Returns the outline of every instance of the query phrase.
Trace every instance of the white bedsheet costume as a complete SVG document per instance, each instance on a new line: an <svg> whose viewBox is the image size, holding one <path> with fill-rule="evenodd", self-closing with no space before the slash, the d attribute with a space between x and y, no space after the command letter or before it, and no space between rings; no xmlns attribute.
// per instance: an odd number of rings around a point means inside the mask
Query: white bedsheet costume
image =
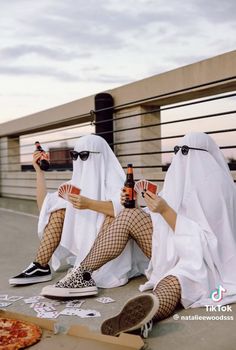
<svg viewBox="0 0 236 350"><path fill-rule="evenodd" d="M104 201L111 200L113 205L116 216L123 208L120 203L120 192L125 180L125 174L120 164L107 143L104 139L96 135L88 135L82 137L77 141L74 150L78 152L85 151L92 151L101 152L97 154L90 153L89 157L86 161L82 161L79 156L76 161L73 161L73 171L72 178L70 182L81 189L81 195L92 199ZM59 197L56 191L55 193L48 193L44 201L40 214L38 228L39 237L42 237L44 229L48 222L51 213L59 209L65 208L66 210L60 245L53 254L52 261L52 266L55 271L65 262L73 265L78 266L88 253L104 220L105 215L91 210L80 210L73 208L72 204ZM127 245L121 256L108 263L92 274L97 286L106 288L119 286L127 283L128 279L136 275L144 272L148 265L148 260L134 241L130 241Z"/></svg>
<svg viewBox="0 0 236 350"><path fill-rule="evenodd" d="M179 278L181 286L181 302L185 308L217 304L210 297L212 291L220 285L227 290L219 304L220 305L236 302L236 188L226 162L219 148L209 136L203 133L188 133L181 141L178 146L186 145L204 149L208 151L189 150L188 155L183 155L180 150L174 157L166 175L163 190L160 194L177 213L177 221L174 233L161 216L157 213L151 213L154 229L152 244L152 258L147 273L148 282L144 285L140 286L140 290L155 288L158 282L167 275L173 275Z"/></svg>

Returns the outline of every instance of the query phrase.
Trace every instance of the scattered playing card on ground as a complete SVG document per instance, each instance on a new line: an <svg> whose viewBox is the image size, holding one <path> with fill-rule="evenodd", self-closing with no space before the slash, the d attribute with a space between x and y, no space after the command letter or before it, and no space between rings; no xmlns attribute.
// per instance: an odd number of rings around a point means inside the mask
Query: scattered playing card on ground
<svg viewBox="0 0 236 350"><path fill-rule="evenodd" d="M54 306L50 306L40 305L35 304L33 308L37 313L43 312L47 312L56 311L56 310Z"/></svg>
<svg viewBox="0 0 236 350"><path fill-rule="evenodd" d="M32 303L30 307L35 309L36 308L48 308L48 307L54 310L55 310L55 307L53 307L60 304L56 303L56 305L54 302L40 301L39 302L33 303Z"/></svg>
<svg viewBox="0 0 236 350"><path fill-rule="evenodd" d="M67 302L66 305L67 308L81 308L81 305L86 301L84 300L74 300Z"/></svg>
<svg viewBox="0 0 236 350"><path fill-rule="evenodd" d="M6 300L13 302L15 302L19 300L23 299L23 296L8 296L8 299Z"/></svg>
<svg viewBox="0 0 236 350"><path fill-rule="evenodd" d="M100 312L99 312L95 310L80 310L80 313L79 311L78 316L82 318L97 317L101 317L101 316Z"/></svg>
<svg viewBox="0 0 236 350"><path fill-rule="evenodd" d="M7 307L13 303L11 302L0 302L0 307Z"/></svg>
<svg viewBox="0 0 236 350"><path fill-rule="evenodd" d="M24 300L25 303L28 304L33 304L38 302L40 300L45 298L42 296L35 296L25 299Z"/></svg>
<svg viewBox="0 0 236 350"><path fill-rule="evenodd" d="M105 303L103 304L115 302L115 300L109 297L100 297L95 300L101 303Z"/></svg>
<svg viewBox="0 0 236 350"><path fill-rule="evenodd" d="M43 311L41 311L37 313L37 317L39 318L43 318L54 319L58 317L60 313L56 311L47 312Z"/></svg>
<svg viewBox="0 0 236 350"><path fill-rule="evenodd" d="M81 309L69 307L70 308L67 308L63 309L60 313L60 315L71 316L79 316L79 314L81 310Z"/></svg>

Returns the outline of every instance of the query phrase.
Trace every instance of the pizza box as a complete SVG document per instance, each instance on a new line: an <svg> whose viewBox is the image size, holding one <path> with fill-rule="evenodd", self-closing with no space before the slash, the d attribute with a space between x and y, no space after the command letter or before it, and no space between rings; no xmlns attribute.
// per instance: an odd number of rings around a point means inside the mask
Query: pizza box
<svg viewBox="0 0 236 350"><path fill-rule="evenodd" d="M88 327L79 325L72 325L67 330L64 325L57 321L48 320L8 311L0 310L0 317L18 319L36 324L40 326L43 332L41 340L37 343L31 346L32 349L37 350L62 349L71 350L83 349L90 350L129 350L140 349L144 346L144 342L140 336L130 334L122 333L117 337L109 336L90 331Z"/></svg>

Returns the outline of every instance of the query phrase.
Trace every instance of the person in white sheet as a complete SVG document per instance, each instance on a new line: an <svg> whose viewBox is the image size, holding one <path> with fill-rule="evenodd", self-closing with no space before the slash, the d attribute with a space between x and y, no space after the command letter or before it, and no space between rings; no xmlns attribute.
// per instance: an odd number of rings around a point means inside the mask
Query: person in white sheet
<svg viewBox="0 0 236 350"><path fill-rule="evenodd" d="M37 161L40 156L39 152L35 152L33 163L37 176L37 201L40 212L38 227L39 236L41 240L35 259L23 272L8 280L11 285L29 284L48 281L52 279L52 274L48 263L52 257L52 268L56 270L65 263L77 266L85 257L91 248L99 230L108 226L119 213L123 207L120 203L120 189L124 186L125 173L110 147L104 139L97 135L86 135L78 139L71 154L73 161L73 170L72 179L68 182L81 189L81 195L69 195L69 202L58 196L58 192L46 193L46 184L43 171L39 168ZM94 273L94 278L99 287L115 287L126 283L130 277L144 272L148 265L148 260L134 242L130 242L122 255L115 261L107 264L102 268ZM131 258L135 252L136 262ZM119 263L119 269L116 268Z"/></svg>
<svg viewBox="0 0 236 350"><path fill-rule="evenodd" d="M227 164L219 148L209 135L196 132L185 135L174 149L175 153L171 164L166 174L163 189L157 196L148 191L144 196L148 209L144 211L136 208L123 210L116 218L108 228L100 232L90 252L77 268L73 269L66 277L54 285L43 288L42 294L49 296L68 296L68 289L78 295L80 291L85 293L96 286L91 276L85 281L83 277L84 270L89 274L120 254L131 237L137 242L147 257L151 259L149 266L146 272L147 282L140 287L140 291L152 290L152 293L144 293L129 300L118 315L103 322L101 329L102 333L112 335L141 328L145 334L153 320L158 320L171 316L179 302L185 308L213 305L219 300L221 305L236 302L236 234L236 188ZM218 298L212 298L213 293Z"/></svg>

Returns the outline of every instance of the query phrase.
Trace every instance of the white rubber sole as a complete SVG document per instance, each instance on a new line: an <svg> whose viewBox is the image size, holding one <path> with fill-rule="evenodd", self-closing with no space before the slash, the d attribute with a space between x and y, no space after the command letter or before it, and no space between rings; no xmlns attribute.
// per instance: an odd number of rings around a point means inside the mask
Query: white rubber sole
<svg viewBox="0 0 236 350"><path fill-rule="evenodd" d="M55 297L68 298L77 297L94 295L98 294L98 290L96 286L89 287L85 288L65 288L55 287L55 285L50 285L43 288L40 294L44 296L51 297Z"/></svg>
<svg viewBox="0 0 236 350"><path fill-rule="evenodd" d="M119 313L113 317L104 321L101 327L101 333L107 335L116 336L123 332L127 332L135 330L141 328L152 319L158 310L159 306L159 301L157 297L150 293L144 293L140 295L130 299L127 302Z"/></svg>
<svg viewBox="0 0 236 350"><path fill-rule="evenodd" d="M45 282L52 280L52 275L49 275L45 276L36 277L18 278L13 278L9 279L9 284L12 285L22 285L33 284Z"/></svg>

